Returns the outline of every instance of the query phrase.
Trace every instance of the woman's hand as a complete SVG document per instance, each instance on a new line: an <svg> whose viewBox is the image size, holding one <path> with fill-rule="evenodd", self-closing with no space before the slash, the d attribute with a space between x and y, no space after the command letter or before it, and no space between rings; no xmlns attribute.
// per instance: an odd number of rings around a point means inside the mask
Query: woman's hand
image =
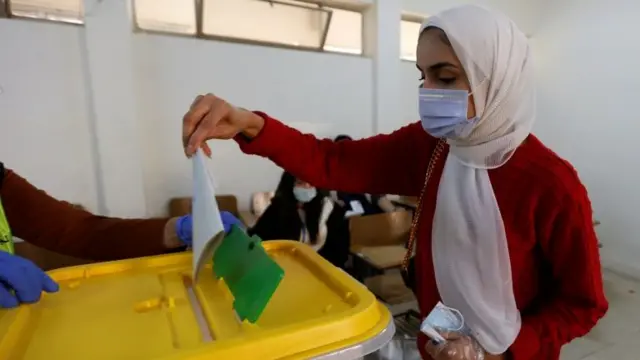
<svg viewBox="0 0 640 360"><path fill-rule="evenodd" d="M455 333L443 333L441 334L448 342L438 345L433 342L429 341L426 346L427 353L435 360L504 360L504 355L488 355L476 341L470 337Z"/></svg>
<svg viewBox="0 0 640 360"><path fill-rule="evenodd" d="M165 227L164 243L166 247L170 249L185 246L191 247L193 240L193 226L192 215L186 215L184 216L170 219ZM223 210L220 214L225 233L230 232L233 225L237 226L244 229L244 223L229 212Z"/></svg>
<svg viewBox="0 0 640 360"><path fill-rule="evenodd" d="M183 145L187 156L193 155L197 149L201 147L207 156L211 156L211 151L205 142L210 139L231 139L239 133L242 133L250 139L258 135L264 125L264 120L259 116L247 110L235 107L224 100L212 94L199 95L193 102L188 112L183 116Z"/></svg>

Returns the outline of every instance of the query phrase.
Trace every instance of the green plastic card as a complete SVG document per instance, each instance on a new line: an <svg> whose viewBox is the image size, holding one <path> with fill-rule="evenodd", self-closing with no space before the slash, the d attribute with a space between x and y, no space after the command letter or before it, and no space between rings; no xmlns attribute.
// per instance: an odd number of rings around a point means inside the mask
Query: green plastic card
<svg viewBox="0 0 640 360"><path fill-rule="evenodd" d="M224 238L214 254L213 259L213 271L215 276L224 280L234 297L234 307L240 319L255 323L263 312L284 276L284 271L267 253L262 245L262 240L256 236L251 237L242 229L234 225Z"/></svg>

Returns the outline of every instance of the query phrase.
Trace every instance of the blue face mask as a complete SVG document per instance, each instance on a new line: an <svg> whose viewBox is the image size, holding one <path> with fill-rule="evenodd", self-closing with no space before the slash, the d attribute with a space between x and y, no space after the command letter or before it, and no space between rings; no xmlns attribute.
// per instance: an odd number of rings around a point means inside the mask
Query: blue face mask
<svg viewBox="0 0 640 360"><path fill-rule="evenodd" d="M293 193L296 200L302 203L307 203L309 202L316 197L317 193L316 188L312 188L300 187L297 186L293 188Z"/></svg>
<svg viewBox="0 0 640 360"><path fill-rule="evenodd" d="M461 313L457 310L446 306L439 301L434 308L424 320L421 325L421 332L428 336L437 343L442 343L447 341L439 334L442 332L454 332L462 334L468 334L468 330L464 323L464 319Z"/></svg>
<svg viewBox="0 0 640 360"><path fill-rule="evenodd" d="M419 88L419 111L422 124L425 131L431 135L438 138L445 138L452 137L463 138L469 136L478 120L478 116L471 119L467 119L467 113L469 92L465 90L433 89Z"/></svg>

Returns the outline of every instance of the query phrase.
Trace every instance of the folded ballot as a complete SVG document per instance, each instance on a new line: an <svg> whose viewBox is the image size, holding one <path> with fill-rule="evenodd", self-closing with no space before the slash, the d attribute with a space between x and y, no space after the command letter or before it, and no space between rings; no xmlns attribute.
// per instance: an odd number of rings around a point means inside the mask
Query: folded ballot
<svg viewBox="0 0 640 360"><path fill-rule="evenodd" d="M211 260L213 255L225 236L224 229L215 195L215 190L213 178L209 170L206 165L208 159L200 148L192 158L193 166L193 200L192 207L193 229L193 269L192 274L194 281L198 281L198 276L206 262Z"/></svg>

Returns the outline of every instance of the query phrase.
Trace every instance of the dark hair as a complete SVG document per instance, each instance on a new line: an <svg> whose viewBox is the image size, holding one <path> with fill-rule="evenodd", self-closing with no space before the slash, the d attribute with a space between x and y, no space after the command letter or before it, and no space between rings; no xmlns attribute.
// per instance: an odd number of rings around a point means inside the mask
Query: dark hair
<svg viewBox="0 0 640 360"><path fill-rule="evenodd" d="M341 134L342 135L338 135L334 140L336 142L347 140L353 140L349 135Z"/></svg>
<svg viewBox="0 0 640 360"><path fill-rule="evenodd" d="M295 197L293 191L296 180L295 176L285 171L282 175L279 183L276 189L274 200L288 212L294 213L296 218L298 217L297 213L298 209L298 201ZM302 206L306 215L306 226L312 240L316 240L319 227L319 220L322 210L324 202L324 198L328 196L327 192L316 188L317 196L307 203L302 204Z"/></svg>
<svg viewBox="0 0 640 360"><path fill-rule="evenodd" d="M449 46L453 46L452 45L448 37L444 31L440 28L433 26L428 26L421 32L420 36L421 36L427 33L428 31L433 30L437 32L439 37L442 42Z"/></svg>

